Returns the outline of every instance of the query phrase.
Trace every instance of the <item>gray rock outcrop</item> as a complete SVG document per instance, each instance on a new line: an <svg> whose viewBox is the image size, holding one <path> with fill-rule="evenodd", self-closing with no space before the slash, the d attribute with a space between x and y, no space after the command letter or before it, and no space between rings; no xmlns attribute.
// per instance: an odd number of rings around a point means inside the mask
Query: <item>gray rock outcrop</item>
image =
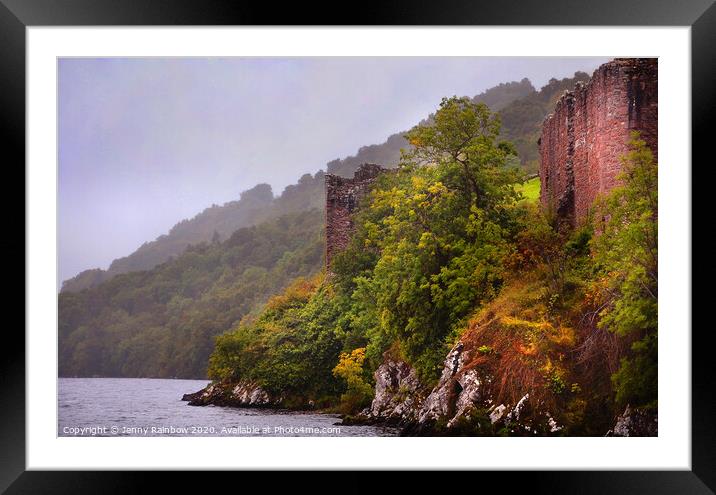
<svg viewBox="0 0 716 495"><path fill-rule="evenodd" d="M625 411L617 417L614 427L607 432L606 436L634 437L645 436L657 436L658 432L658 418L655 413L638 409L634 409L627 405Z"/></svg>
<svg viewBox="0 0 716 495"><path fill-rule="evenodd" d="M510 434L533 435L544 435L557 434L562 428L551 415L530 402L530 396L528 392L513 404L496 403L491 390L491 377L483 370L477 367L470 368L470 354L464 343L458 342L446 356L439 382L430 390L421 384L414 369L404 362L389 358L376 371L375 397L371 405L356 418L351 418L351 422L382 423L402 426L406 435L438 434L443 435L467 433L492 435L502 431Z"/></svg>
<svg viewBox="0 0 716 495"><path fill-rule="evenodd" d="M197 392L190 394L185 394L182 399L193 406L200 406L211 405L237 407L281 407L281 398L273 397L258 385L247 381L240 381L236 383L220 382L213 382L203 389Z"/></svg>

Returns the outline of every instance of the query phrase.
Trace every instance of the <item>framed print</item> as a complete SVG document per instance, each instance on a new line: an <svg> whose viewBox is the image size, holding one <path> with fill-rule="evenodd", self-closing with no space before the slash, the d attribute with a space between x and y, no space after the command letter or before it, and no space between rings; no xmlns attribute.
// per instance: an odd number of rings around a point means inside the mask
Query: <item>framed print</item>
<svg viewBox="0 0 716 495"><path fill-rule="evenodd" d="M705 131L713 109L715 6L697 0L673 9L657 3L597 7L566 2L427 6L398 5L358 10L351 22L310 13L222 2L2 2L4 139L9 164L25 163L25 333L7 328L2 486L11 493L89 490L132 490L144 481L126 471L245 470L479 470L491 476L514 470L515 480L556 492L711 493L715 484L713 401L706 332L692 324L692 160L705 161Z"/></svg>

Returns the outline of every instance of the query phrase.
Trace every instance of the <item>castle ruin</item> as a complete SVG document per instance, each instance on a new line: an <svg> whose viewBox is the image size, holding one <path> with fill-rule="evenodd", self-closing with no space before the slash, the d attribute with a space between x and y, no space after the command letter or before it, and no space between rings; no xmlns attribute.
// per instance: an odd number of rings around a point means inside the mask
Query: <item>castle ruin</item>
<svg viewBox="0 0 716 495"><path fill-rule="evenodd" d="M578 83L573 91L566 91L556 103L554 112L544 119L539 142L540 160L541 204L573 227L587 218L591 205L599 195L606 193L618 184L618 176L622 169L621 157L627 154L631 131L638 130L658 160L658 123L657 58L617 58L599 67L587 83ZM353 215L361 200L379 175L387 170L378 165L365 163L356 170L352 179L330 174L325 174L326 208L326 265L329 270L335 255L347 247L354 229Z"/></svg>
<svg viewBox="0 0 716 495"><path fill-rule="evenodd" d="M622 170L621 156L627 154L631 131L638 130L657 160L658 99L657 84L657 58L618 58L599 67L588 83L578 83L573 91L566 92L557 102L554 112L544 120L539 141L540 157L541 204L574 227L585 219L594 200L618 184L617 176Z"/></svg>
<svg viewBox="0 0 716 495"><path fill-rule="evenodd" d="M378 165L365 163L361 165L355 172L353 178L345 178L337 175L325 174L326 208L326 267L330 268L333 256L346 248L350 240L354 227L352 216L360 201L368 191L370 186L383 171L387 170Z"/></svg>

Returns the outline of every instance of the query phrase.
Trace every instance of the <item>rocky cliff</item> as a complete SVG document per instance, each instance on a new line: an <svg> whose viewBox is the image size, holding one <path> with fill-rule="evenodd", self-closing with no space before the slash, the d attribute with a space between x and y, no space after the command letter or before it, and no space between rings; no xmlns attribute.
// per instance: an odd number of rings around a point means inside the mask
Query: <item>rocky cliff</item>
<svg viewBox="0 0 716 495"><path fill-rule="evenodd" d="M499 383L481 358L482 348L468 338L457 343L446 356L439 382L431 389L420 382L414 369L401 360L388 356L375 372L375 396L370 406L357 415L344 417L343 424L369 424L401 427L403 436L507 435L512 436L559 436L564 428L547 407L547 402L526 390L513 400L499 400ZM273 396L256 384L244 381L234 382L212 382L199 392L184 395L182 399L194 407L210 405L230 407L309 409L315 407L312 402ZM613 426L605 432L605 436L656 436L659 429L656 414L646 411L634 410L627 406L624 412L615 418Z"/></svg>
<svg viewBox="0 0 716 495"><path fill-rule="evenodd" d="M439 382L431 389L426 389L417 378L414 371L406 363L388 358L375 373L375 397L371 405L359 415L344 419L347 424L360 423L395 425L403 428L403 435L494 435L505 434L523 436L557 434L562 428L548 412L542 408L540 403L531 399L527 390L517 401L505 403L497 400L492 390L493 378L488 371L474 366L475 348L461 341L456 344L446 356Z"/></svg>
<svg viewBox="0 0 716 495"><path fill-rule="evenodd" d="M516 400L503 402L497 399L495 379L487 370L474 366L475 354L481 351L462 340L447 354L439 382L433 389L426 389L417 378L414 370L404 362L388 357L375 373L375 396L372 404L358 415L344 418L344 424L376 424L402 427L403 436L454 436L461 435L558 436L563 433L564 428L546 406L548 402L532 396L527 390ZM634 410L628 406L626 410L614 420L614 425L603 434L606 436L657 436L657 416L654 412Z"/></svg>

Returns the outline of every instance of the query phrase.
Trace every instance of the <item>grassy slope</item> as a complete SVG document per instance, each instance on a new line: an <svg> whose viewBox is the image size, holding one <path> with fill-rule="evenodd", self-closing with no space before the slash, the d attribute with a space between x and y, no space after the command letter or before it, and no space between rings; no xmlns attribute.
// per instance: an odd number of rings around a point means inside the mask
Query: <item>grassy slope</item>
<svg viewBox="0 0 716 495"><path fill-rule="evenodd" d="M524 200L532 202L539 200L540 190L540 181L539 177L535 177L516 187L517 191L521 192L524 196Z"/></svg>

